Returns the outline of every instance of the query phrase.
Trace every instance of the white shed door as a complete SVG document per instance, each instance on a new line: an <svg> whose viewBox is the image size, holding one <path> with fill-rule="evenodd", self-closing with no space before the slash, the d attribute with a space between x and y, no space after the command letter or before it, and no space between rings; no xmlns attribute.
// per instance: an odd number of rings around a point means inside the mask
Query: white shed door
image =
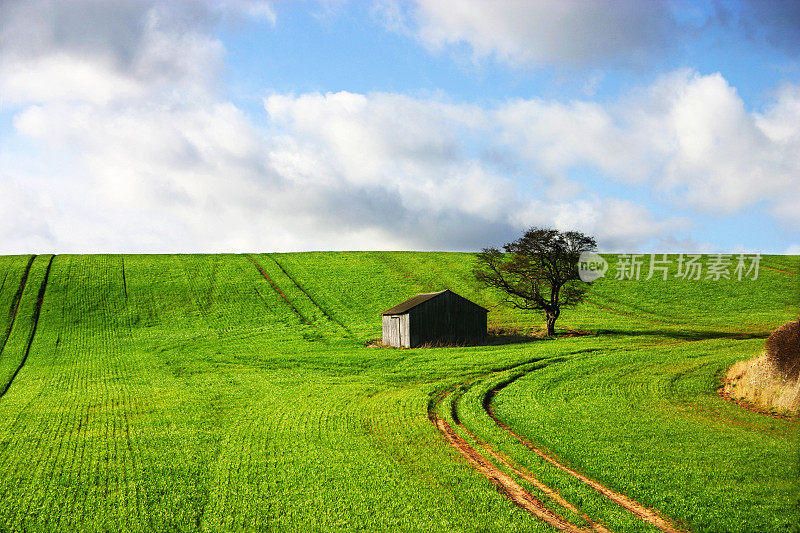
<svg viewBox="0 0 800 533"><path fill-rule="evenodd" d="M396 316L391 316L391 338L396 341L398 346L402 346L401 332L400 321L400 317Z"/></svg>

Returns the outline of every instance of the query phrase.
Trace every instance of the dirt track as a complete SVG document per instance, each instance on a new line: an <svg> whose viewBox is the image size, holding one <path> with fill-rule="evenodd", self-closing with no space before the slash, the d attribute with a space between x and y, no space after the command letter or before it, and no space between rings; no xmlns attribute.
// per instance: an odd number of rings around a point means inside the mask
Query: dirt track
<svg viewBox="0 0 800 533"><path fill-rule="evenodd" d="M591 525L592 529L598 533L611 533L603 526L595 522L588 516L561 496L558 492L543 483L528 472L511 464L510 458L504 457L494 450L486 443L482 441L463 426L461 426L467 434L482 446L487 453L516 475L533 485L555 502L565 508L582 517L585 521Z"/></svg>
<svg viewBox="0 0 800 533"><path fill-rule="evenodd" d="M533 495L510 476L498 468L456 433L447 421L437 416L433 411L429 409L429 417L432 422L443 435L449 444L454 448L479 472L488 479L507 497L518 506L561 531L573 533L584 533L591 530L578 527L572 524L546 507L543 502ZM444 400L445 396L440 401Z"/></svg>
<svg viewBox="0 0 800 533"><path fill-rule="evenodd" d="M562 531L581 533L588 530L576 527L545 507L543 503L511 478L492 464L454 432L447 422L441 419L436 419L436 426L444 435L448 442L464 456L466 460L493 483L510 499L516 504L542 520Z"/></svg>
<svg viewBox="0 0 800 533"><path fill-rule="evenodd" d="M513 502L535 516L562 531L608 533L608 529L593 520L551 488L523 469L514 465L511 459L500 454L461 424L454 414L454 422L489 454L494 460L519 478L529 483L561 507L579 515L591 528L579 527L546 507L543 502L528 491L511 476L499 468L472 446L453 429L448 422L435 413L435 405L442 403L449 392L429 406L429 418L449 443L453 447L479 472L497 486L500 491ZM498 391L523 375L524 373L504 383L487 394L483 402L485 411L500 428L540 457L563 472L587 485L605 497L627 510L640 519L667 533L680 533L684 531L653 509L649 508L626 496L613 490L565 465L515 432L495 416L491 406L491 400Z"/></svg>
<svg viewBox="0 0 800 533"><path fill-rule="evenodd" d="M528 441L515 433L506 425L497 419L489 407L489 414L498 426L545 460L551 464L594 489L604 496L631 512L643 520L668 533L681 533L682 530L677 528L669 521L661 516L654 510L646 507L626 496L616 492L562 464Z"/></svg>

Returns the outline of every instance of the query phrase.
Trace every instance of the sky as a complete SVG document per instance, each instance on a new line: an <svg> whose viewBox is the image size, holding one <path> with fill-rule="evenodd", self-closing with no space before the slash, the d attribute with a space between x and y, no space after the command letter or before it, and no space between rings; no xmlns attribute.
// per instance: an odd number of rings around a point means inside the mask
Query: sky
<svg viewBox="0 0 800 533"><path fill-rule="evenodd" d="M800 2L719 2L600 0L334 0L306 1L0 0L0 253L137 253L338 250L477 250L511 241L533 226L580 231L596 237L601 252L800 253Z"/></svg>

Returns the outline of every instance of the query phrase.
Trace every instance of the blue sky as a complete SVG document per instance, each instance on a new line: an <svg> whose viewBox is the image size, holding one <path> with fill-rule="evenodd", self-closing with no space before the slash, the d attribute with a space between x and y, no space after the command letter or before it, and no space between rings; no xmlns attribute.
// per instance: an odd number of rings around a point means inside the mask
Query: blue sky
<svg viewBox="0 0 800 533"><path fill-rule="evenodd" d="M510 241L531 225L576 229L597 236L603 251L651 251L800 253L800 4L792 2L558 2L498 0L253 1L37 0L0 3L0 188L0 253L45 252L158 252L341 249L473 250Z"/></svg>

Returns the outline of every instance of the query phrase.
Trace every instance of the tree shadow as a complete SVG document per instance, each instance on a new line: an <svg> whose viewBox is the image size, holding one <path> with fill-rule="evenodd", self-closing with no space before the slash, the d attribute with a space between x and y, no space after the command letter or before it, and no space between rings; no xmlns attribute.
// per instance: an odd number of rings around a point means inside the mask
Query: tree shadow
<svg viewBox="0 0 800 533"><path fill-rule="evenodd" d="M509 334L503 334L499 335L494 335L487 337L485 345L490 346L494 346L527 343L548 340L548 337L540 337L527 335Z"/></svg>
<svg viewBox="0 0 800 533"><path fill-rule="evenodd" d="M644 330L636 330L610 329L605 328L597 330L597 336L616 336L639 337L637 336L672 338L676 340L687 341L695 341L715 339L745 340L750 339L765 339L769 336L771 332L767 330L759 331L734 331L695 329L691 330L685 329L676 329L656 328Z"/></svg>
<svg viewBox="0 0 800 533"><path fill-rule="evenodd" d="M521 328L503 328L498 332L490 332L487 336L487 340L485 344L490 346L527 343L552 340L563 338L579 336L590 336L597 334L594 332L579 330L569 330L565 329L557 330L555 336L546 336L544 328L533 328L527 332Z"/></svg>
<svg viewBox="0 0 800 533"><path fill-rule="evenodd" d="M731 331L712 329L652 328L647 330L631 329L601 328L594 331L576 330L559 330L554 337L547 337L542 331L528 332L510 328L496 333L490 332L484 345L495 346L517 344L522 344L580 336L594 336L599 338L610 337L647 337L673 339L677 341L698 341L716 339L742 340L753 339L766 339L772 332L768 330L754 331Z"/></svg>

